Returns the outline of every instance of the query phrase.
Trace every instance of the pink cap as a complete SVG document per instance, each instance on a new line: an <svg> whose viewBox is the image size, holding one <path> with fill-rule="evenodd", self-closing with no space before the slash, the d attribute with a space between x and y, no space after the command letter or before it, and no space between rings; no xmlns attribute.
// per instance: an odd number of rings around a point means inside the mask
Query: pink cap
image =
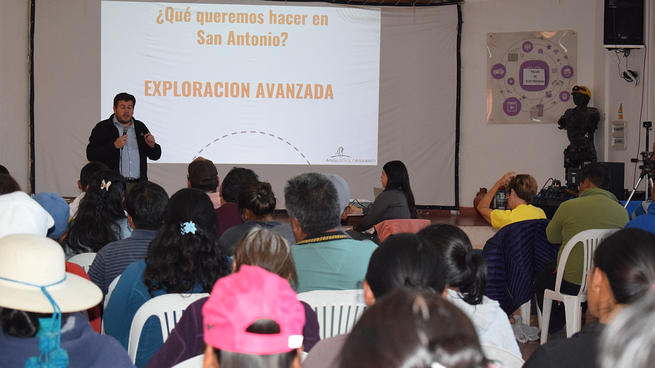
<svg viewBox="0 0 655 368"><path fill-rule="evenodd" d="M302 347L305 319L304 308L297 298L288 281L277 275L256 266L241 265L239 272L222 278L217 281L208 300L202 308L203 319L204 341L212 346L221 350L254 355L266 355L284 353ZM256 321L262 319L274 320L280 327L280 334L259 334L246 332L246 329Z"/></svg>

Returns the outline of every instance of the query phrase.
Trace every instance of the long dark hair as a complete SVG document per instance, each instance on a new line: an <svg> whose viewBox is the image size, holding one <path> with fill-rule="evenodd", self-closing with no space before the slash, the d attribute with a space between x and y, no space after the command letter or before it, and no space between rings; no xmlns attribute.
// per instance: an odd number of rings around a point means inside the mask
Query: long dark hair
<svg viewBox="0 0 655 368"><path fill-rule="evenodd" d="M488 363L481 349L477 334L469 318L458 308L437 294L423 291L401 289L394 290L379 300L365 312L348 337L341 353L341 368L386 368L409 367L429 367L436 363L446 367L471 368L486 368Z"/></svg>
<svg viewBox="0 0 655 368"><path fill-rule="evenodd" d="M605 273L609 282L615 301L620 304L630 304L641 298L655 282L655 234L636 228L628 228L616 232L603 240L594 253L594 265Z"/></svg>
<svg viewBox="0 0 655 368"><path fill-rule="evenodd" d="M0 307L0 325L4 334L9 336L21 338L30 338L36 336L40 327L39 318L52 318L52 313L46 314L25 311L8 308ZM62 326L65 322L71 313L62 313Z"/></svg>
<svg viewBox="0 0 655 368"><path fill-rule="evenodd" d="M457 288L462 297L468 304L475 305L482 303L486 286L487 272L486 264L482 256L473 252L472 246L468 237L462 230L455 226L446 224L435 224L421 230L418 234L428 239L443 255L445 261L448 284L452 287Z"/></svg>
<svg viewBox="0 0 655 368"><path fill-rule="evenodd" d="M90 252L97 252L108 243L121 239L121 222L127 220L122 206L126 185L124 177L115 170L103 170L93 175L85 195L81 201L76 216L69 224L63 243L75 254Z"/></svg>
<svg viewBox="0 0 655 368"><path fill-rule="evenodd" d="M406 233L399 233L391 236L382 243L373 253L370 259L366 275L366 279L376 299L381 297L396 288L402 287L427 290L436 293L442 293L446 284L446 276L443 258L439 252L426 240L414 234Z"/></svg>
<svg viewBox="0 0 655 368"><path fill-rule="evenodd" d="M163 222L149 246L143 280L151 295L155 290L164 289L169 293L182 293L191 291L198 283L204 292L210 292L215 282L221 277L230 273L229 264L225 255L220 251L216 237L216 230L217 218L211 201L207 194L201 190L190 188L178 190L170 199L164 211Z"/></svg>
<svg viewBox="0 0 655 368"><path fill-rule="evenodd" d="M412 218L416 218L417 212L413 193L411 189L409 177L407 169L404 163L397 160L388 162L382 167L387 176L387 184L384 191L400 189L405 194L410 212Z"/></svg>

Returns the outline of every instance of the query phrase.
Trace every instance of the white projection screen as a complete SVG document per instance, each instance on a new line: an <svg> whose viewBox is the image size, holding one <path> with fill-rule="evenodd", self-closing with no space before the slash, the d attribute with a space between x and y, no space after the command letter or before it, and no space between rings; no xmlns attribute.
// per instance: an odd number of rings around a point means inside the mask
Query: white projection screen
<svg viewBox="0 0 655 368"><path fill-rule="evenodd" d="M35 192L54 191L66 196L76 196L79 171L87 162L85 154L90 132L96 123L111 116L113 95L125 91L136 96L134 117L146 124L162 148L162 159L148 164L149 179L162 185L170 194L186 186L186 165L198 155L216 162L221 178L234 166L252 167L262 180L270 182L283 209L283 190L286 179L309 171L341 174L349 183L352 198L373 199L373 187L379 187L382 166L389 160L401 160L407 165L418 206L457 207L457 176L458 6L450 5L415 8L354 6L307 2L165 2L68 0L36 2L34 44Z"/></svg>

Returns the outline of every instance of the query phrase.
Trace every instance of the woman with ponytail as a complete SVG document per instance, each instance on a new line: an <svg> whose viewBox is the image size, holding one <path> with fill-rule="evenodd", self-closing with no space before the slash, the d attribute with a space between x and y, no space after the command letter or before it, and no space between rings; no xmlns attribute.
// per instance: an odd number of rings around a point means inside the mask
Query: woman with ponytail
<svg viewBox="0 0 655 368"><path fill-rule="evenodd" d="M80 204L76 215L69 223L68 229L62 237L62 241L67 259L76 254L91 252L97 252L108 243L129 237L132 231L129 227L127 218L123 209L123 199L125 195L126 183L122 175L113 170L101 170L92 177L84 197Z"/></svg>
<svg viewBox="0 0 655 368"><path fill-rule="evenodd" d="M270 184L266 182L251 182L242 187L239 191L237 198L237 205L244 223L232 227L225 231L219 240L219 246L224 253L229 256L233 255L234 249L244 235L248 233L252 228L257 227L266 229L281 225L279 222L274 222L273 219L274 212L277 202Z"/></svg>
<svg viewBox="0 0 655 368"><path fill-rule="evenodd" d="M435 224L420 231L419 235L428 239L443 255L446 267L447 281L447 299L464 311L472 321L478 334L481 344L494 345L505 349L520 357L522 356L508 318L497 301L490 299L484 295L486 284L487 267L481 255L474 252L469 239L463 231L455 226L443 224Z"/></svg>
<svg viewBox="0 0 655 368"><path fill-rule="evenodd" d="M132 264L124 271L110 298L104 317L106 334L113 336L127 349L130 327L135 314L141 305L152 298L169 293L209 293L218 279L230 273L230 267L226 256L220 251L216 237L216 215L211 201L204 191L189 188L180 190L171 197L164 211L163 222L149 247L147 258ZM162 345L161 331L158 320L146 323L143 330L137 354L136 367L144 367L150 358Z"/></svg>

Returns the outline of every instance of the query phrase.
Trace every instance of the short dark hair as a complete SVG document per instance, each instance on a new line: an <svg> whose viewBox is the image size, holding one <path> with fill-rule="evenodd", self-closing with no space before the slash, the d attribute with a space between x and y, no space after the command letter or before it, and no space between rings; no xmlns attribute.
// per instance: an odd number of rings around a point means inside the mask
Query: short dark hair
<svg viewBox="0 0 655 368"><path fill-rule="evenodd" d="M147 181L143 181L135 184L129 192L125 199L125 207L126 211L131 217L136 229L155 230L161 225L162 217L165 208L169 198L167 193L159 184Z"/></svg>
<svg viewBox="0 0 655 368"><path fill-rule="evenodd" d="M239 167L233 167L224 178L221 187L221 194L224 201L230 203L236 203L240 189L246 184L252 182L259 182L259 177L253 170Z"/></svg>
<svg viewBox="0 0 655 368"><path fill-rule="evenodd" d="M0 165L0 174L3 174L10 175L10 174L8 170L4 165Z"/></svg>
<svg viewBox="0 0 655 368"><path fill-rule="evenodd" d="M597 187L601 189L608 190L611 176L609 171L607 167L600 163L588 163L581 171L580 178L580 182L582 182L586 179L590 179L588 180Z"/></svg>
<svg viewBox="0 0 655 368"><path fill-rule="evenodd" d="M514 191L519 198L523 200L528 204L532 203L533 200L537 194L538 190L538 186L535 178L528 174L519 174L510 180L507 186L507 193L510 194L510 191Z"/></svg>
<svg viewBox="0 0 655 368"><path fill-rule="evenodd" d="M372 253L365 278L371 289L376 299L380 298L396 288L403 287L426 290L436 293L442 293L446 285L447 279L443 256L428 240L411 233L399 233L389 237Z"/></svg>
<svg viewBox="0 0 655 368"><path fill-rule="evenodd" d="M338 226L340 222L342 211L335 186L326 176L318 173L305 173L290 179L285 188L285 200L288 214L297 219L304 234L317 234Z"/></svg>
<svg viewBox="0 0 655 368"><path fill-rule="evenodd" d="M135 96L125 92L121 92L114 97L113 106L117 108L119 101L129 101L133 102L133 105L136 105L136 100Z"/></svg>
<svg viewBox="0 0 655 368"><path fill-rule="evenodd" d="M383 297L366 311L348 336L341 353L341 368L378 368L419 367L442 366L464 368L486 368L489 364L482 351L476 331L472 323L463 311L437 294L430 292L398 288Z"/></svg>
<svg viewBox="0 0 655 368"><path fill-rule="evenodd" d="M105 164L101 162L97 161L93 161L88 163L81 169L80 174L80 182L83 191L86 191L87 186L89 185L92 177L97 173L104 170L109 170L109 167Z"/></svg>

